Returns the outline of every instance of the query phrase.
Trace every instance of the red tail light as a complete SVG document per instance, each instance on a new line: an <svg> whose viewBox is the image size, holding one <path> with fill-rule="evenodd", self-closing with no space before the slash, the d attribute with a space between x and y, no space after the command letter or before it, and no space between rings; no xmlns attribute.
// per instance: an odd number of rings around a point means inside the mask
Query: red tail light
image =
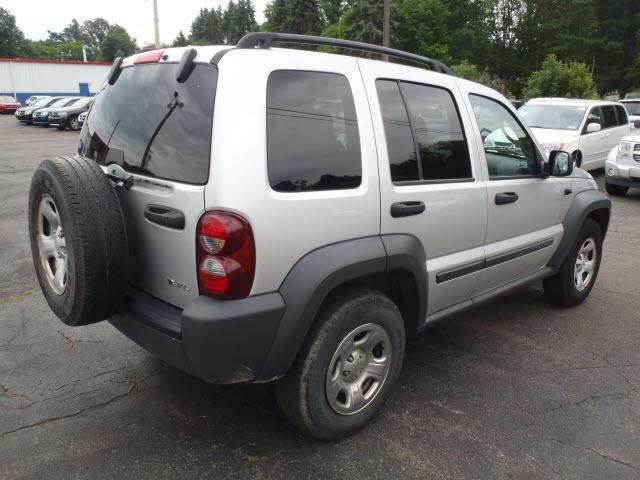
<svg viewBox="0 0 640 480"><path fill-rule="evenodd" d="M165 50L151 50L138 54L134 60L134 64L158 63L162 57Z"/></svg>
<svg viewBox="0 0 640 480"><path fill-rule="evenodd" d="M200 293L227 300L244 298L249 295L253 282L255 270L255 245L252 231L250 226L246 220L235 214L219 211L212 211L204 214L198 224L196 239L196 252L199 286Z"/></svg>

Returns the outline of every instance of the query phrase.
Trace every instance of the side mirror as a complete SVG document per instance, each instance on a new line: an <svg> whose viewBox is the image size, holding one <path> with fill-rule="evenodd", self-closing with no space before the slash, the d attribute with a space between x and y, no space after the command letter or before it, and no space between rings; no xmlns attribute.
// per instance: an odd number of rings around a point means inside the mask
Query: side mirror
<svg viewBox="0 0 640 480"><path fill-rule="evenodd" d="M549 153L549 158L546 170L550 176L555 176L559 177L572 175L573 169L573 161L571 161L569 153L559 150L554 150Z"/></svg>
<svg viewBox="0 0 640 480"><path fill-rule="evenodd" d="M592 133L600 131L602 129L600 123L593 122L588 124L586 129L586 133Z"/></svg>
<svg viewBox="0 0 640 480"><path fill-rule="evenodd" d="M633 123L634 128L636 129L640 129L640 120L635 120Z"/></svg>

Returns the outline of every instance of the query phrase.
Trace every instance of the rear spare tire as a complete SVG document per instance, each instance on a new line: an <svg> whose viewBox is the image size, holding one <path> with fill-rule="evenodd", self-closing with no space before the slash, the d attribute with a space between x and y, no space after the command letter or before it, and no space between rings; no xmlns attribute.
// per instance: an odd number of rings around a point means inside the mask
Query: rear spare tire
<svg viewBox="0 0 640 480"><path fill-rule="evenodd" d="M128 252L125 225L119 200L110 181L97 164L91 160L75 157L62 157L42 162L34 173L29 194L29 230L32 255L39 284L51 309L65 324L74 326L92 323L111 317L123 305L127 274Z"/></svg>

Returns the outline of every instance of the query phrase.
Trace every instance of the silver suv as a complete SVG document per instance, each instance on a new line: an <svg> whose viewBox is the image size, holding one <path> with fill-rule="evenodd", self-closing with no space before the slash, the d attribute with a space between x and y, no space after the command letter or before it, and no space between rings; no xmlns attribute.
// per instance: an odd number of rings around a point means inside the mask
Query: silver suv
<svg viewBox="0 0 640 480"><path fill-rule="evenodd" d="M400 372L407 338L439 319L490 300L524 284L543 278L547 298L562 306L573 306L586 299L597 277L611 206L588 173L574 167L565 151L551 151L547 161L527 126L520 120L507 99L487 87L457 78L440 62L403 52L355 42L284 34L256 33L245 36L235 48L216 46L155 50L116 60L82 130L76 156L44 161L34 174L30 194L30 228L33 258L42 290L53 311L68 325L81 325L107 319L124 334L177 368L212 383L274 382L277 400L286 417L307 433L323 439L335 439L363 427L382 406ZM277 41L357 49L414 61L426 69L355 57L271 47Z"/></svg>

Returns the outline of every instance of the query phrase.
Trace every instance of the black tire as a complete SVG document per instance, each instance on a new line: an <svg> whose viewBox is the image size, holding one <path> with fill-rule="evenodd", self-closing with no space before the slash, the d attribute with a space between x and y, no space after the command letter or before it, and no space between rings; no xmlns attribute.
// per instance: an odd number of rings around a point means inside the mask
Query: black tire
<svg viewBox="0 0 640 480"><path fill-rule="evenodd" d="M77 157L62 157L42 162L34 173L29 194L29 227L32 255L39 284L51 309L65 324L73 326L89 324L111 317L122 306L127 278L128 251L125 225L119 200L109 179L95 162ZM42 198L53 200L66 246L66 257L64 288L58 294L47 272L47 263L56 262L55 258L62 258L59 253L45 260L45 255L40 253L37 236L40 224L48 223L38 218Z"/></svg>
<svg viewBox="0 0 640 480"><path fill-rule="evenodd" d="M581 303L586 299L594 285L598 274L601 261L602 251L602 234L598 223L591 218L587 218L580 229L578 236L567 257L556 274L543 280L545 294L550 302L560 306L569 307L577 305ZM592 238L596 246L595 259L595 265L592 276L587 286L582 290L578 289L575 282L575 272L576 262L580 250L584 243L588 238Z"/></svg>
<svg viewBox="0 0 640 480"><path fill-rule="evenodd" d="M402 317L397 307L388 297L376 290L349 290L329 300L322 309L306 339L291 370L286 377L276 382L274 388L277 402L286 418L293 424L308 434L316 438L326 440L336 439L353 433L366 425L383 405L401 370L405 347L405 329ZM341 341L358 327L371 324L382 327L388 336L391 349L390 364L386 378L377 392L361 410L349 415L339 414L330 406L325 389L328 367Z"/></svg>
<svg viewBox="0 0 640 480"><path fill-rule="evenodd" d="M605 189L608 194L614 196L624 196L628 191L628 187L627 187L616 185L611 184L605 181Z"/></svg>
<svg viewBox="0 0 640 480"><path fill-rule="evenodd" d="M75 131L79 131L81 128L80 124L77 121L77 119L78 115L73 115L68 119L67 124L71 130Z"/></svg>

